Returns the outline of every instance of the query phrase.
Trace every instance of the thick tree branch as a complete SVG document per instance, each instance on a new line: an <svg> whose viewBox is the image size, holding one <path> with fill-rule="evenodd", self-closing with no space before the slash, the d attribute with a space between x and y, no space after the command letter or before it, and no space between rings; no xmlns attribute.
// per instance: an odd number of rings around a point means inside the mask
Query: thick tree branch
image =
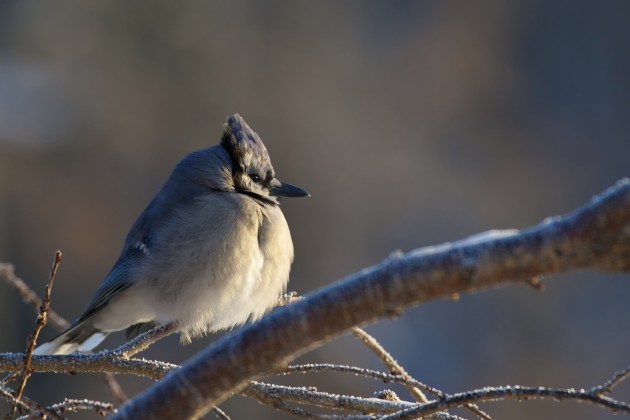
<svg viewBox="0 0 630 420"><path fill-rule="evenodd" d="M355 326L399 314L408 307L429 300L516 282L527 281L536 276L581 269L592 269L610 271L628 271L630 267L630 180L624 179L577 210L565 216L547 219L537 226L519 231L492 231L456 242L416 250L406 254L392 256L378 265L371 267L316 292L298 302L277 309L256 323L229 335L214 343L166 378L124 404L113 418L198 417L245 386L249 379L254 379L285 365L292 359Z"/></svg>

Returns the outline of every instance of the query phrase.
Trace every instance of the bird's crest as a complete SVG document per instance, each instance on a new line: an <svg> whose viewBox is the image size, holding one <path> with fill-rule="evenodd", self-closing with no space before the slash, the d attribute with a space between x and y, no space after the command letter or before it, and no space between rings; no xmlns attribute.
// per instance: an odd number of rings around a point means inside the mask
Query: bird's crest
<svg viewBox="0 0 630 420"><path fill-rule="evenodd" d="M273 176L275 175L267 150L257 133L253 131L239 114L229 115L224 126L224 131L221 141L221 145L227 150L231 157L236 168L244 172L250 167L259 168Z"/></svg>

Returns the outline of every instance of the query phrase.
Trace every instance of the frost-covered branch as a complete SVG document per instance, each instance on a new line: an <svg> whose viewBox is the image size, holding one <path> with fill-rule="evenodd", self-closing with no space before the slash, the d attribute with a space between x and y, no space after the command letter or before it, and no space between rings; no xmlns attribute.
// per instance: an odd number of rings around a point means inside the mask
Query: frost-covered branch
<svg viewBox="0 0 630 420"><path fill-rule="evenodd" d="M42 356L33 356L30 367L33 372L48 372L65 373L88 372L109 372L119 374L128 374L145 377L155 380L159 380L172 370L179 366L163 362L140 359L129 359L121 357L109 351L103 351L92 354L81 354ZM23 364L24 354L18 353L0 353L0 371L9 372L19 371Z"/></svg>
<svg viewBox="0 0 630 420"><path fill-rule="evenodd" d="M487 387L482 389L464 392L452 395L446 398L423 404L419 404L414 408L407 409L394 414L381 417L382 420L408 420L420 418L434 413L462 406L466 403L472 403L487 402L510 399L545 399L558 401L569 400L594 404L609 409L615 413L630 414L630 404L599 394L599 393L582 389L561 389L541 387L506 386L502 387Z"/></svg>

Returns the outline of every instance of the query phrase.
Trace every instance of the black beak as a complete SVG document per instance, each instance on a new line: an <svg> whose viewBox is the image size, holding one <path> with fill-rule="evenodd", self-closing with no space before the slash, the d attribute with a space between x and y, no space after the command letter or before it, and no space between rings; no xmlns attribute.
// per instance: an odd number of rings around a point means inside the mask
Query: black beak
<svg viewBox="0 0 630 420"><path fill-rule="evenodd" d="M287 183L283 183L275 179L274 179L270 186L270 190L269 194L272 196L289 197L300 197L311 196L308 192L303 189L293 185Z"/></svg>

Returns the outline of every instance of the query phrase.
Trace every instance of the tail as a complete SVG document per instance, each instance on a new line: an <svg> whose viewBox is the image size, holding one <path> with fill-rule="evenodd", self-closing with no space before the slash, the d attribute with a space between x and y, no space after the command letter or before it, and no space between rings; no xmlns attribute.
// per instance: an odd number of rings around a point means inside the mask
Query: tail
<svg viewBox="0 0 630 420"><path fill-rule="evenodd" d="M96 328L92 325L91 319L87 319L75 324L53 339L40 345L33 351L33 355L43 355L66 354L70 354L76 351L83 352L90 351L101 343L109 333L101 331Z"/></svg>

